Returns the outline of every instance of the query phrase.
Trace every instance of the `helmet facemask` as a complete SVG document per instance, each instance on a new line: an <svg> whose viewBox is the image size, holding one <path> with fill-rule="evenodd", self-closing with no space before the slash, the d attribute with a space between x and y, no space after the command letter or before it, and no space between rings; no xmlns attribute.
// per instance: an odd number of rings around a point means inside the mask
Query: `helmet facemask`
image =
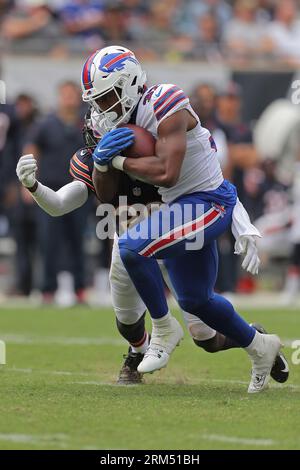
<svg viewBox="0 0 300 470"><path fill-rule="evenodd" d="M91 112L91 108L89 108L89 109L85 115L84 120L84 125L82 130L84 143L85 143L85 147L94 150L98 143L99 137L96 137L96 136L93 130Z"/></svg>
<svg viewBox="0 0 300 470"><path fill-rule="evenodd" d="M139 99L139 97L135 100L126 94L127 83L129 78L124 75L118 78L111 87L96 95L95 94L91 100L90 96L86 101L89 101L95 112L94 116L97 123L97 127L102 135L112 129L117 127L119 124L128 122L133 111ZM111 106L106 109L101 109L99 103L99 99L105 100L105 96L112 92L114 92L115 96L115 101ZM121 108L119 114L116 109L120 104Z"/></svg>

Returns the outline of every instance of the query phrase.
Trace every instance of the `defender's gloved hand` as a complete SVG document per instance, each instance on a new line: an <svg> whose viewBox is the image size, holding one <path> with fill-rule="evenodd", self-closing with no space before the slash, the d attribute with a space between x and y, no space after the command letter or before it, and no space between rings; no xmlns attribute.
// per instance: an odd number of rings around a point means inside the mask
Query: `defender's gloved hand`
<svg viewBox="0 0 300 470"><path fill-rule="evenodd" d="M258 274L259 266L261 262L258 254L258 250L256 244L256 240L254 236L241 236L239 240L235 243L235 254L241 255L245 254L244 259L242 264L242 268L248 272L254 275Z"/></svg>
<svg viewBox="0 0 300 470"><path fill-rule="evenodd" d="M36 181L37 162L32 154L28 154L21 157L18 162L16 169L16 173L20 182L21 182L23 186L29 188L33 187Z"/></svg>
<svg viewBox="0 0 300 470"><path fill-rule="evenodd" d="M133 144L134 140L134 134L132 130L128 128L118 128L110 131L102 137L93 153L93 159L96 164L102 166L107 165L115 156L119 155L125 149Z"/></svg>

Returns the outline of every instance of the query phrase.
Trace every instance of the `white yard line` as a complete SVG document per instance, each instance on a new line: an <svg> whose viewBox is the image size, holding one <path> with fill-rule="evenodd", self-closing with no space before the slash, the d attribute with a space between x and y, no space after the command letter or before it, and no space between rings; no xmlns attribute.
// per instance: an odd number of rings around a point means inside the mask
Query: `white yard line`
<svg viewBox="0 0 300 470"><path fill-rule="evenodd" d="M9 433L0 433L0 442L7 442L17 444L24 444L42 446L48 446L66 448L71 447L70 436L63 434L42 435ZM210 441L252 446L260 446L267 447L276 445L276 441L272 439L264 439L242 438L224 435L210 434L204 434L199 436L201 439ZM82 447L83 450L93 449L97 449L97 445L89 444Z"/></svg>
<svg viewBox="0 0 300 470"><path fill-rule="evenodd" d="M63 446L67 445L67 441L70 439L64 434L42 435L21 434L9 433L0 433L0 442L7 442L23 444L42 445L56 445Z"/></svg>
<svg viewBox="0 0 300 470"><path fill-rule="evenodd" d="M35 434L4 433L0 433L0 442L7 442L17 444L24 444L40 446L50 446L56 448L68 449L75 446L71 442L72 437L64 434L41 435ZM99 448L94 444L87 444L82 447L80 445L77 449L84 450L96 450Z"/></svg>
<svg viewBox="0 0 300 470"><path fill-rule="evenodd" d="M202 439L211 441L227 443L254 446L266 446L266 447L275 445L278 443L272 439L261 439L243 438L224 435L212 434L204 434L200 436Z"/></svg>
<svg viewBox="0 0 300 470"><path fill-rule="evenodd" d="M56 344L69 346L78 345L82 346L93 345L100 346L107 345L120 346L126 344L125 340L120 338L106 337L75 337L53 336L48 336L34 335L25 333L25 334L4 333L0 332L0 339L8 343L15 344L20 344L24 345L29 344Z"/></svg>
<svg viewBox="0 0 300 470"><path fill-rule="evenodd" d="M101 381L75 381L73 382L69 382L69 384L89 385L104 386L120 386L116 383ZM137 384L133 385L136 386L137 386Z"/></svg>
<svg viewBox="0 0 300 470"><path fill-rule="evenodd" d="M25 368L18 368L14 367L10 368L8 367L4 367L2 371L16 373L21 373L30 374L34 373L51 376L51 375L55 376L59 375L64 376L74 376L78 377L79 376L94 377L98 375L96 372L94 373L83 372L63 371L39 369Z"/></svg>

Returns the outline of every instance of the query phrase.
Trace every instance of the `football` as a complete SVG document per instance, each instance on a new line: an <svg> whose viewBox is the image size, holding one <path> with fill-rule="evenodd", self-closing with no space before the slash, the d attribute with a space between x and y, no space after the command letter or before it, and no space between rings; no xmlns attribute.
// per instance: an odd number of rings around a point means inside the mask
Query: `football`
<svg viewBox="0 0 300 470"><path fill-rule="evenodd" d="M137 158L142 157L151 156L155 155L155 145L156 141L152 134L148 131L142 127L131 124L124 124L119 127L127 127L133 130L135 136L135 140L134 144L127 148L121 153L126 157Z"/></svg>

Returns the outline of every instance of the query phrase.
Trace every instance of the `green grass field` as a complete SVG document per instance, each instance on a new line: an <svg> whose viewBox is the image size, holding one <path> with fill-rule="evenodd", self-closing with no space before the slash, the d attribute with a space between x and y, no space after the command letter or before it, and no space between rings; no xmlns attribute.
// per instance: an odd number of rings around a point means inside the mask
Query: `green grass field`
<svg viewBox="0 0 300 470"><path fill-rule="evenodd" d="M264 449L300 449L300 365L291 365L291 377L286 385L278 386L273 381L268 391L258 395L247 395L247 387L251 364L243 350L234 350L211 355L195 347L188 335L174 354L167 368L146 378L146 385L125 387L114 385L126 346L116 332L112 311L85 308L61 309L31 308L0 310L0 337L7 343L7 366L0 366L0 449ZM272 332L278 332L283 339L300 339L300 311L264 311L254 310L245 314L246 319L260 321ZM286 346L286 355L290 363L293 350Z"/></svg>

